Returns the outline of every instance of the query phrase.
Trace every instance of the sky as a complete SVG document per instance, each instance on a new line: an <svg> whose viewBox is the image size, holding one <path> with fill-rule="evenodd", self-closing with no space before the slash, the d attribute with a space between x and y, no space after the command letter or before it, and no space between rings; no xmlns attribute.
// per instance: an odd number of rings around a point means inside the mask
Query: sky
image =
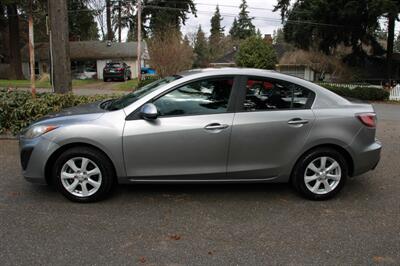
<svg viewBox="0 0 400 266"><path fill-rule="evenodd" d="M210 21L212 16L215 11L217 3L219 5L221 14L223 18L222 26L225 26L225 33L228 33L234 19L234 17L238 15L241 2L241 0L194 0L198 12L195 18L191 13L186 23L182 28L183 34L195 32L200 24L202 28L209 36L210 28ZM280 12L272 12L272 10L276 4L277 0L247 0L248 10L250 12L250 16L255 17L253 24L258 28L259 28L262 34L272 34L274 30L275 30L283 26L280 21Z"/></svg>

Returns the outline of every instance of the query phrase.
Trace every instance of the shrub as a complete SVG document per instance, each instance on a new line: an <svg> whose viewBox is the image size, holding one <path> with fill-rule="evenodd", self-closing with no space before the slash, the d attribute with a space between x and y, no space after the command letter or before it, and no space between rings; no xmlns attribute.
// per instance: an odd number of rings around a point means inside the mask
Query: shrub
<svg viewBox="0 0 400 266"><path fill-rule="evenodd" d="M242 42L240 46L239 50L236 55L236 63L241 67L245 67L265 69L274 69L277 62L277 56L275 51L273 47L262 39L261 37L256 36L252 36Z"/></svg>
<svg viewBox="0 0 400 266"><path fill-rule="evenodd" d="M140 88L149 84L159 79L159 77L157 76L147 76L145 79L141 80L138 84L138 88Z"/></svg>
<svg viewBox="0 0 400 266"><path fill-rule="evenodd" d="M23 91L14 91L8 92L5 90L0 90L0 134L7 132L11 132L13 134L17 134L22 129L34 121L52 112L58 112L63 109L81 104L89 103L113 97L116 97L116 95L79 96L71 94L37 93L36 98L32 98L31 93Z"/></svg>
<svg viewBox="0 0 400 266"><path fill-rule="evenodd" d="M367 101L381 101L388 100L389 96L389 92L388 92L383 89L371 87L362 87L362 86L354 88L355 89L350 89L346 87L323 85L322 86L330 90L335 93L344 97L349 97Z"/></svg>

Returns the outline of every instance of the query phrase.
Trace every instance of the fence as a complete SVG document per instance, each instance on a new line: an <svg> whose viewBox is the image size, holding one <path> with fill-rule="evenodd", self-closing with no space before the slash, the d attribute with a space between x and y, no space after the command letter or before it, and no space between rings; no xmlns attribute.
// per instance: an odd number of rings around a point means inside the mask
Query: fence
<svg viewBox="0 0 400 266"><path fill-rule="evenodd" d="M391 100L400 101L400 84L399 84L393 88L390 92L389 100Z"/></svg>

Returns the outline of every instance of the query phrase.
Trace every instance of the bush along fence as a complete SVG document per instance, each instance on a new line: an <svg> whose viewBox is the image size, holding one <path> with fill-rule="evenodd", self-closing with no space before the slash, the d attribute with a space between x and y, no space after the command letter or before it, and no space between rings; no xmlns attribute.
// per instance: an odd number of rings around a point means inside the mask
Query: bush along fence
<svg viewBox="0 0 400 266"><path fill-rule="evenodd" d="M390 95L389 91L384 90L381 86L370 85L368 86L362 85L364 86L354 85L347 84L341 85L339 84L321 83L319 85L324 87L344 97L348 97L368 101L381 101L388 100Z"/></svg>

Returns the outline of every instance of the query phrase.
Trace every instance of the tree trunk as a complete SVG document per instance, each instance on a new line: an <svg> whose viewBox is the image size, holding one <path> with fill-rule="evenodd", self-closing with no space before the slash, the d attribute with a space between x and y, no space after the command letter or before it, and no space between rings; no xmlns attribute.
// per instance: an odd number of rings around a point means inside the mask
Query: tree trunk
<svg viewBox="0 0 400 266"><path fill-rule="evenodd" d="M121 13L122 5L121 0L120 0L118 4L119 5L118 8L118 25L119 35L119 39L118 37L119 42L122 42L122 32L121 17Z"/></svg>
<svg viewBox="0 0 400 266"><path fill-rule="evenodd" d="M20 48L19 22L19 17L17 11L17 4L8 4L7 7L7 12L9 28L9 47L10 65L11 71L10 75L10 79L24 79L22 70L22 66Z"/></svg>
<svg viewBox="0 0 400 266"><path fill-rule="evenodd" d="M106 0L106 15L107 33L107 40L108 40L112 41L114 38L112 29L111 16L111 4L110 0Z"/></svg>
<svg viewBox="0 0 400 266"><path fill-rule="evenodd" d="M54 90L57 93L67 93L72 90L71 73L70 51L69 36L68 19L67 0L59 0L57 1L48 1L49 8L50 32L50 37L52 50L51 52L53 60L52 61L52 74Z"/></svg>
<svg viewBox="0 0 400 266"><path fill-rule="evenodd" d="M392 76L392 66L393 52L394 40L395 24L396 14L394 13L390 13L388 19L388 30L387 49L387 77L389 81L391 80Z"/></svg>

